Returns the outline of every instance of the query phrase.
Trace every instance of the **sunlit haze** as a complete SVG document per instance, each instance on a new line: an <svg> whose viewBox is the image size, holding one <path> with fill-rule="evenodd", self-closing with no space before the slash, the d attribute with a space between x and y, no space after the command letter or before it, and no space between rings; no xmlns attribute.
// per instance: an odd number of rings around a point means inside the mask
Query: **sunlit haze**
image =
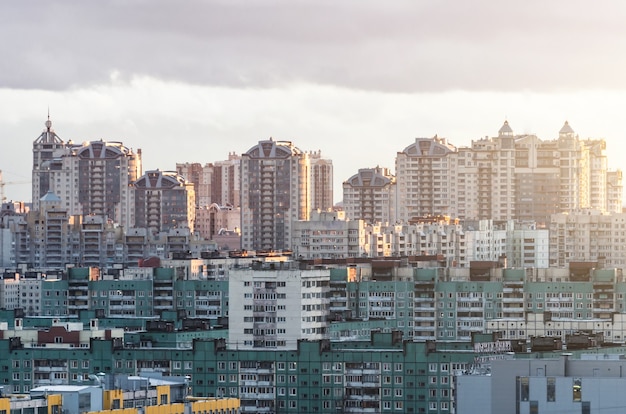
<svg viewBox="0 0 626 414"><path fill-rule="evenodd" d="M581 138L606 138L610 168L621 168L626 147L622 113L626 107L626 26L626 3L612 1L490 2L420 1L400 2L346 1L289 2L285 1L209 1L180 3L171 1L114 1L92 2L67 1L59 2L3 2L0 7L3 18L2 67L0 74L0 130L3 136L0 157L7 199L31 201L31 186L22 183L31 179L33 140L42 132L49 109L54 130L65 141L111 140L143 151L144 169L174 170L177 162L207 163L227 159L230 152L241 154L263 139L289 140L302 150L319 150L334 163L335 201L341 201L341 183L361 169L379 165L393 169L395 155L419 137L445 136L453 145L464 146L483 136L495 136L506 118L516 133L536 133L541 139L554 140L566 119Z"/></svg>

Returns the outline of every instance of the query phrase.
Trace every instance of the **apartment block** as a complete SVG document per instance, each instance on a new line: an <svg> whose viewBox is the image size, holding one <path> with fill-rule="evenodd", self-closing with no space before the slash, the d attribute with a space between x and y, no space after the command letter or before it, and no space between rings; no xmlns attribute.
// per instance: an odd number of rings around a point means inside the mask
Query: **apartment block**
<svg viewBox="0 0 626 414"><path fill-rule="evenodd" d="M347 220L345 211L327 211L313 210L309 219L293 222L294 231L292 247L295 257L306 259L326 258L331 259L354 257L360 257L367 252L364 248L366 237L365 221L361 220Z"/></svg>
<svg viewBox="0 0 626 414"><path fill-rule="evenodd" d="M189 228L192 233L194 231L196 204L195 199L195 193L191 182L186 181L184 177L174 172L156 170L148 171L133 184L135 204L134 209L134 219L136 227L145 228L152 234L168 231L175 228L182 227Z"/></svg>
<svg viewBox="0 0 626 414"><path fill-rule="evenodd" d="M367 169L359 169L358 173L343 182L343 208L346 212L346 216L352 220L362 220L369 224L376 223L394 223L396 220L396 199L397 195L395 178L387 168L376 167Z"/></svg>
<svg viewBox="0 0 626 414"><path fill-rule="evenodd" d="M32 180L32 206L34 210L39 210L39 201L51 188L50 175L52 170L60 167L58 158L63 152L65 147L65 143L56 133L52 127L52 123L49 116L45 123L45 128L38 138L33 143L33 157Z"/></svg>
<svg viewBox="0 0 626 414"><path fill-rule="evenodd" d="M240 165L241 157L235 153L230 153L227 160L213 162L203 165L199 163L176 163L176 172L182 176L193 184L196 195L196 206L202 208L213 204L222 205L228 205L237 208L240 202Z"/></svg>
<svg viewBox="0 0 626 414"><path fill-rule="evenodd" d="M594 208L604 212L619 212L621 204L622 180L620 171L609 171L606 153L606 142L602 139L580 139L567 121L559 131L558 138L553 140L542 140L533 134L516 135L506 120L496 137L474 140L470 147L456 147L439 137L416 139L415 143L398 152L396 158L396 176L398 192L398 218L406 222L417 216L438 215L449 215L464 220L491 219L496 221L507 220L535 221L546 227L551 214L589 208Z"/></svg>
<svg viewBox="0 0 626 414"><path fill-rule="evenodd" d="M242 250L276 250L291 249L292 225L295 220L307 220L311 211L310 166L309 156L287 141L276 141L272 139L262 141L241 156L241 208Z"/></svg>
<svg viewBox="0 0 626 414"><path fill-rule="evenodd" d="M333 208L334 204L333 195L333 167L332 160L323 157L320 151L312 151L308 153L310 164L310 173L311 209L316 210L327 211Z"/></svg>
<svg viewBox="0 0 626 414"><path fill-rule="evenodd" d="M135 152L119 142L100 141L85 142L81 145L67 145L64 151L60 156L60 168L50 171L50 189L61 198L63 205L68 211L70 215L99 215L129 228L134 225L132 208L133 204L133 192L131 184L141 176L141 150Z"/></svg>
<svg viewBox="0 0 626 414"><path fill-rule="evenodd" d="M228 279L229 303L229 347L241 349L296 349L299 340L319 340L328 338L328 319L330 274L328 270L304 270L283 268L283 263L269 263L256 269L242 270L231 270Z"/></svg>
<svg viewBox="0 0 626 414"><path fill-rule="evenodd" d="M455 217L459 216L454 197L457 191L456 178L456 170L457 148L450 144L443 138L435 136L431 139L427 138L416 138L414 143L397 153L396 160L396 177L398 197L398 219L408 222L414 217L433 215L449 215Z"/></svg>
<svg viewBox="0 0 626 414"><path fill-rule="evenodd" d="M624 229L626 225L626 215L622 213L605 214L597 210L581 210L563 214L557 214L552 216L550 224L550 267L564 267L571 262L598 262L602 267L623 269L626 264L626 237L624 237Z"/></svg>

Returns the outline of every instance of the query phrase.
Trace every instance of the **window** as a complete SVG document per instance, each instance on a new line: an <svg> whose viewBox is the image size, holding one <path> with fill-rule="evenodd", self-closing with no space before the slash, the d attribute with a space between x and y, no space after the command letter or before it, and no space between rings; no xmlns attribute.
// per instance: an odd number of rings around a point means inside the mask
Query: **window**
<svg viewBox="0 0 626 414"><path fill-rule="evenodd" d="M553 377L548 377L547 380L547 401L550 402L555 402L555 378Z"/></svg>
<svg viewBox="0 0 626 414"><path fill-rule="evenodd" d="M520 385L520 400L523 401L528 401L529 397L529 378L527 377L522 377L519 379Z"/></svg>
<svg viewBox="0 0 626 414"><path fill-rule="evenodd" d="M581 378L574 378L573 381L573 386L572 390L573 394L573 401L577 402L582 400L582 382Z"/></svg>

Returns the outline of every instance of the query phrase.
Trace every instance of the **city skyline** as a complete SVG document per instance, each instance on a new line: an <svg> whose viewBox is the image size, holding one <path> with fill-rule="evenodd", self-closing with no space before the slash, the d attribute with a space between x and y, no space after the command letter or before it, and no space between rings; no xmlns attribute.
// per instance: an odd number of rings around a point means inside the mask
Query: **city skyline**
<svg viewBox="0 0 626 414"><path fill-rule="evenodd" d="M145 154L143 170L175 170L176 162L211 162L228 158L229 152L243 153L261 139L290 140L303 151L318 151L334 162L334 200L341 200L341 184L363 168L384 167L394 170L394 156L418 137L442 136L458 147L485 136L494 137L505 119L509 121L515 133L536 133L540 139L554 139L566 119L581 138L606 138L608 154L617 154L625 149L620 109L626 101L623 73L626 62L616 54L626 40L620 23L626 15L626 6L607 1L591 4L576 2L474 3L470 6L450 2L424 3L403 2L382 6L375 2L315 3L260 2L253 5L241 2L197 2L185 11L168 2L146 4L106 2L97 4L70 2L54 5L0 5L10 24L3 28L13 41L0 45L6 64L0 76L0 130L6 136L0 156L0 168L7 183L30 180L32 143L43 130L48 108L56 131L64 141L120 141ZM6 198L29 201L30 187L22 184L6 184ZM621 168L619 157L609 156L609 167Z"/></svg>

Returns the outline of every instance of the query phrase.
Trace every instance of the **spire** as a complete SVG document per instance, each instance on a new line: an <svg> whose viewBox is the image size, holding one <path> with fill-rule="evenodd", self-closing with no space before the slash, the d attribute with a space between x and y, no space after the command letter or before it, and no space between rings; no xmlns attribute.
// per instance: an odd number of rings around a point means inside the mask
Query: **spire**
<svg viewBox="0 0 626 414"><path fill-rule="evenodd" d="M499 136L511 136L513 135L513 131L511 127L510 127L507 119L504 123L503 126L498 130Z"/></svg>
<svg viewBox="0 0 626 414"><path fill-rule="evenodd" d="M50 111L48 106L47 122L46 120L45 124L47 132L50 132L51 130L51 126L52 124L50 118Z"/></svg>
<svg viewBox="0 0 626 414"><path fill-rule="evenodd" d="M560 136L565 135L571 135L575 134L574 130L571 127L568 122L566 120L562 128L560 129L559 134Z"/></svg>

